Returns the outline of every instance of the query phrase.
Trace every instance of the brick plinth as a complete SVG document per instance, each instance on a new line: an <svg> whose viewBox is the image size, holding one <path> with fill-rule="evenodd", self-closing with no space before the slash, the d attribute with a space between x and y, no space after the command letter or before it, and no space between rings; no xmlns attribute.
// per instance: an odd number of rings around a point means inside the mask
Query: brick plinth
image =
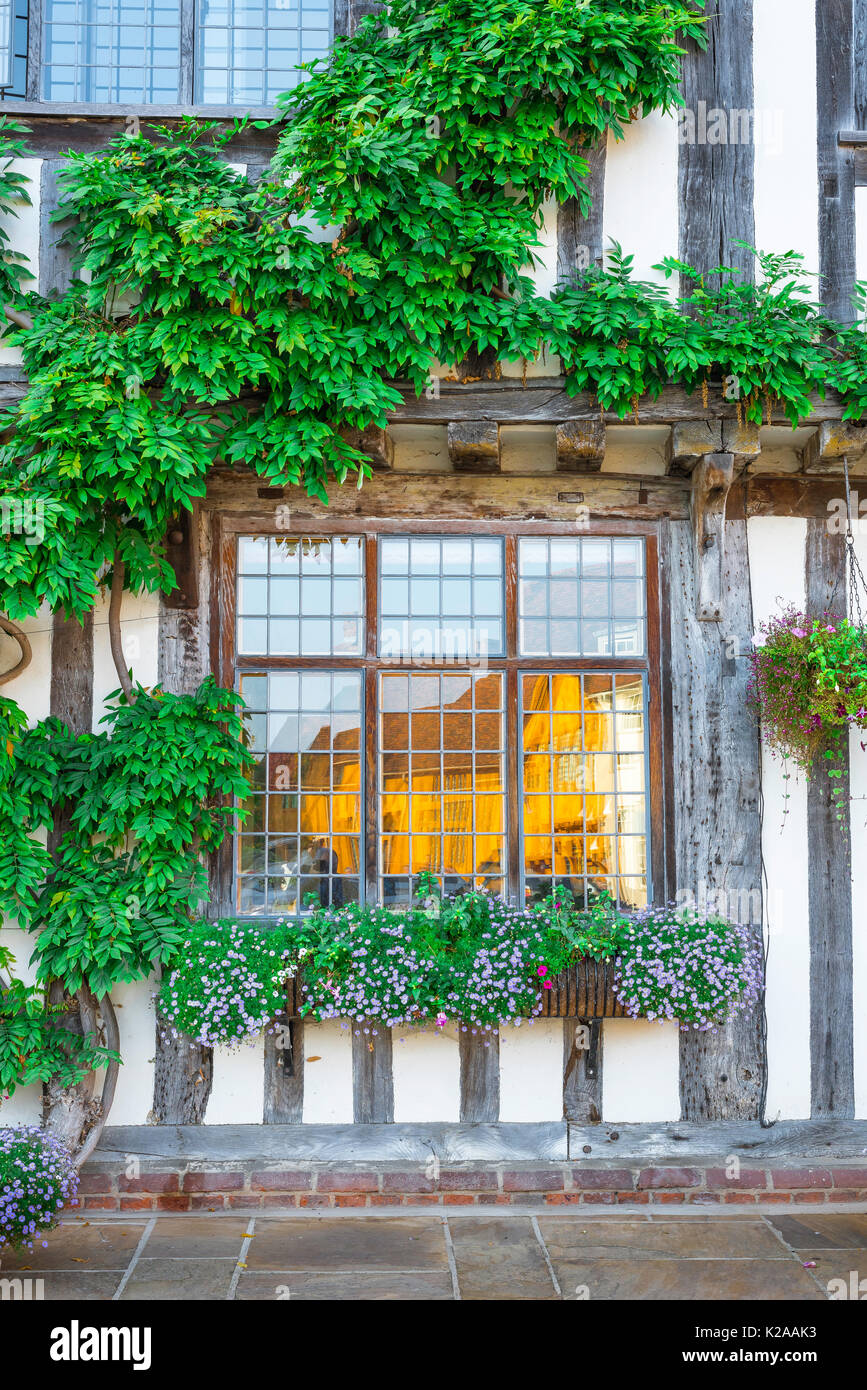
<svg viewBox="0 0 867 1390"><path fill-rule="evenodd" d="M676 1208L702 1207L742 1209L754 1206L867 1204L867 1168L839 1164L827 1167L793 1163L784 1167L722 1167L719 1160L685 1167L564 1162L516 1164L497 1162L445 1166L392 1163L296 1163L291 1169L240 1162L200 1166L146 1161L138 1175L130 1177L127 1160L115 1169L102 1159L82 1171L79 1209L98 1211L161 1211L299 1208L392 1208L402 1206L488 1206L497 1205L606 1208L627 1205Z"/></svg>

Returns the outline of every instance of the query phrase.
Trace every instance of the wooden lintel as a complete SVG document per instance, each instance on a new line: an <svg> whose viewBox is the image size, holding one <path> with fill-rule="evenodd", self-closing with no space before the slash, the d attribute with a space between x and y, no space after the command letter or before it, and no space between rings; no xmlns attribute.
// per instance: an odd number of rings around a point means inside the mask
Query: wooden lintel
<svg viewBox="0 0 867 1390"><path fill-rule="evenodd" d="M499 473L501 465L500 434L497 423L479 420L451 421L448 426L448 453L455 471Z"/></svg>
<svg viewBox="0 0 867 1390"><path fill-rule="evenodd" d="M707 454L697 463L692 475L691 512L696 558L695 564L696 584L696 615L700 621L719 622L723 615L723 579L726 501L735 476L735 459L732 453Z"/></svg>
<svg viewBox="0 0 867 1390"><path fill-rule="evenodd" d="M556 466L558 472L587 474L597 472L601 469L606 449L606 426L596 417L562 423L555 427L556 453Z"/></svg>
<svg viewBox="0 0 867 1390"><path fill-rule="evenodd" d="M704 457L723 451L722 422L703 419L695 419L673 424L667 446L667 472L677 474L690 474Z"/></svg>
<svg viewBox="0 0 867 1390"><path fill-rule="evenodd" d="M166 535L166 558L176 576L176 587L162 599L166 607L178 609L196 609L199 603L198 582L198 567L196 559L197 511L182 510L171 522Z"/></svg>
<svg viewBox="0 0 867 1390"><path fill-rule="evenodd" d="M844 473L844 458L848 457L850 464L862 459L867 451L867 426L856 424L852 422L834 422L826 421L820 423L815 432L808 440L803 452L803 467L805 472L817 474Z"/></svg>

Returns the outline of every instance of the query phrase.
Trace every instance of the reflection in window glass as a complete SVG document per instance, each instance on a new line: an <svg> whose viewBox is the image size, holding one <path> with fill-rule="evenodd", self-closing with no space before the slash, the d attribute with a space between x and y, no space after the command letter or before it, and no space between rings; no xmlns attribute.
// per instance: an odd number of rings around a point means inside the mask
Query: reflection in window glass
<svg viewBox="0 0 867 1390"><path fill-rule="evenodd" d="M521 539L518 545L519 567L519 653L524 656L590 656L633 657L645 654L645 567L643 539L635 538L566 538Z"/></svg>
<svg viewBox="0 0 867 1390"><path fill-rule="evenodd" d="M11 71L12 83L0 91L0 101L17 98L26 98L28 30L28 0L7 0L3 10L3 40L4 78L8 71L5 65L7 38L11 47ZM11 33L9 28L11 21Z"/></svg>
<svg viewBox="0 0 867 1390"><path fill-rule="evenodd" d="M498 672L409 675L383 674L380 678L379 751L379 852L381 893L384 901L408 901L411 878L426 870L438 876L446 893L476 887L502 894L505 884L505 828L503 674Z"/></svg>
<svg viewBox="0 0 867 1390"><path fill-rule="evenodd" d="M361 866L362 675L354 671L316 671L242 674L239 691L246 705L245 720L247 744L255 758L252 794L244 804L248 812L236 838L236 911L245 915L295 915L304 910L308 893L320 904L338 906L359 899Z"/></svg>
<svg viewBox="0 0 867 1390"><path fill-rule="evenodd" d="M408 657L416 661L469 663L504 652L503 544L500 539L461 537L394 537L380 541L380 654L385 661Z"/></svg>
<svg viewBox="0 0 867 1390"><path fill-rule="evenodd" d="M180 16L177 0L44 0L42 82L44 99L58 102L172 104L179 103Z"/></svg>
<svg viewBox="0 0 867 1390"><path fill-rule="evenodd" d="M647 902L647 839L644 681L640 674L555 673L522 676L523 868L527 901L537 901L549 895L557 884L570 889L580 903L590 902L600 891L608 891L626 907L641 907Z"/></svg>
<svg viewBox="0 0 867 1390"><path fill-rule="evenodd" d="M327 57L331 41L331 5L325 0L197 0L196 100L202 104L233 105L273 105L279 95L292 89L303 77L296 65Z"/></svg>
<svg viewBox="0 0 867 1390"><path fill-rule="evenodd" d="M360 655L363 641L363 543L359 537L326 539L278 537L243 537L239 544L237 617L237 651L241 656L305 656Z"/></svg>

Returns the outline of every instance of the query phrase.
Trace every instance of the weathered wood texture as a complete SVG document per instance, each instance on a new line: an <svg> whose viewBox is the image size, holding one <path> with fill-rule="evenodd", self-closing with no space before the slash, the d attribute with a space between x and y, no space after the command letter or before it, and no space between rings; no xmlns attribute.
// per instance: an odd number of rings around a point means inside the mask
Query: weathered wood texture
<svg viewBox="0 0 867 1390"><path fill-rule="evenodd" d="M334 30L335 36L350 36L354 34L361 20L368 15L379 13L384 6L376 0L336 0L334 12Z"/></svg>
<svg viewBox="0 0 867 1390"><path fill-rule="evenodd" d="M41 167L39 239L39 293L47 298L61 295L71 282L71 248L60 243L70 224L67 220L56 222L51 220L52 214L57 210L60 200L58 177L68 161L61 159L45 159Z"/></svg>
<svg viewBox="0 0 867 1390"><path fill-rule="evenodd" d="M88 733L92 731L93 713L93 612L88 612L80 623L76 618L66 618L62 609L52 617L50 710L52 715L63 720L75 733Z"/></svg>
<svg viewBox="0 0 867 1390"><path fill-rule="evenodd" d="M853 56L855 49L855 0L816 0L817 74L820 294L828 313L844 322L854 319L852 296L856 277L855 160L853 148L839 145L839 132L855 125L855 85Z"/></svg>
<svg viewBox="0 0 867 1390"><path fill-rule="evenodd" d="M678 175L680 216L679 257L704 272L719 265L735 266L752 277L754 263L749 253L732 244L738 238L754 245L753 16L753 0L718 0L708 8L706 52L689 40L682 70L683 111Z"/></svg>
<svg viewBox="0 0 867 1390"><path fill-rule="evenodd" d="M602 1120L602 1074L603 1030L600 1021L579 1021L568 1019L564 1021L564 1086L563 1090L564 1116L568 1121L581 1124L596 1124ZM585 1037L588 1045L584 1046Z"/></svg>
<svg viewBox="0 0 867 1390"><path fill-rule="evenodd" d="M355 1123L392 1123L394 1118L393 1053L392 1030L366 1021L353 1027L352 1048L353 1091L353 1111Z"/></svg>
<svg viewBox="0 0 867 1390"><path fill-rule="evenodd" d="M604 257L603 221L605 175L607 156L607 141L603 140L585 153L589 168L585 181L585 187L592 201L586 213L582 216L578 199L574 198L559 206L557 213L557 278L559 283L567 283L591 266L602 266Z"/></svg>
<svg viewBox="0 0 867 1390"><path fill-rule="evenodd" d="M848 747L844 750L845 775L837 782L842 805L839 817L831 799L826 761L818 757L808 787L808 827L810 968L811 1117L848 1119L854 1117L853 961L853 930ZM828 533L827 524L819 518L808 520L805 564L808 611L817 617L832 608L841 614L846 611L845 537Z"/></svg>
<svg viewBox="0 0 867 1390"><path fill-rule="evenodd" d="M499 1036L466 1029L459 1034L460 1060L460 1122L465 1123L496 1123L499 1119L500 1097L500 1055Z"/></svg>
<svg viewBox="0 0 867 1390"><path fill-rule="evenodd" d="M607 1017L627 1017L626 1011L614 994L614 972L612 963L586 959L553 979L553 989L543 992L542 1016L587 1019L599 1019Z"/></svg>
<svg viewBox="0 0 867 1390"><path fill-rule="evenodd" d="M696 612L701 621L721 621L723 617L723 574L725 555L727 498L734 478L734 455L727 453L705 455L692 474L691 511L696 558Z"/></svg>
<svg viewBox="0 0 867 1390"><path fill-rule="evenodd" d="M277 1033L266 1033L264 1048L264 1091L263 1120L265 1124L301 1124L303 1109L304 1056L304 1021L299 1018L289 1018L285 1015L277 1021L280 1026Z"/></svg>
<svg viewBox="0 0 867 1390"><path fill-rule="evenodd" d="M207 598L210 589L207 581L209 529L208 517L202 517L197 530L195 551L200 601L197 609L171 607L162 601L160 605L158 644L158 680L171 693L190 693L198 687L209 671L208 643L209 619ZM158 1124L193 1124L202 1122L211 1090L213 1075L213 1050L190 1044L188 1039L163 1038L160 1025L157 1020L153 1117ZM214 903L215 916L224 914L229 905Z"/></svg>
<svg viewBox="0 0 867 1390"><path fill-rule="evenodd" d="M146 119L140 106L74 104L65 107L59 104L41 103L35 108L24 102L2 102L3 114L24 119L30 130L26 146L35 158L58 159L70 150L91 152L105 148L111 139L127 130L127 114L139 116L141 133L152 137L159 126L177 128L184 116L190 114L190 106L147 107ZM279 135L278 128L269 126L264 129L247 128L233 136L225 147L225 157L232 162L257 164L269 161ZM224 128L238 119L238 108L208 107L199 114ZM273 118L277 113L273 107L250 108L246 114L253 118Z"/></svg>
<svg viewBox="0 0 867 1390"><path fill-rule="evenodd" d="M93 613L87 613L81 623L60 610L52 615L50 703L50 715L64 722L75 734L90 734L93 726ZM94 1096L97 1085L96 1076L91 1072L75 1087L63 1087L55 1076L45 1085L43 1093L43 1118L50 1128L76 1150L94 1118ZM96 1017L90 1007L83 1007L82 994L69 996L55 979L49 986L49 1000L55 1006L77 1004L65 1017L63 1026L73 1033L88 1033L96 1030ZM71 824L70 809L55 809L53 823L46 840L49 851L55 854Z"/></svg>
<svg viewBox="0 0 867 1390"><path fill-rule="evenodd" d="M724 892L727 914L751 928L757 942L761 942L762 900L759 739L757 725L746 710L747 661L730 655L749 652L753 633L746 527L744 522L728 522L723 577L723 620L719 623L698 621L695 605L695 550L689 524L674 522L663 526L663 564L670 565L670 650L672 731L671 754L674 776L675 881L668 894L691 893L700 906ZM681 1034L680 1075L682 1117L695 1120L754 1119L759 1117L763 1062L759 1010L744 1013L717 1034L692 1032Z"/></svg>
<svg viewBox="0 0 867 1390"><path fill-rule="evenodd" d="M666 386L657 399L639 398L637 411L623 419L614 411L601 411L595 398L588 391L569 397L562 377L529 379L525 386L517 379L468 383L441 379L439 397L417 396L412 386L396 382L402 402L388 413L391 423L444 424L460 420L489 421L510 424L556 425L568 421L593 420L615 425L669 424L704 419L714 421L737 421L739 403L725 399L722 380L710 382L707 407L698 393L691 395L678 386ZM810 421L842 418L844 407L840 397L829 391L824 401L817 393L810 397ZM773 403L764 424L790 424L779 403Z"/></svg>

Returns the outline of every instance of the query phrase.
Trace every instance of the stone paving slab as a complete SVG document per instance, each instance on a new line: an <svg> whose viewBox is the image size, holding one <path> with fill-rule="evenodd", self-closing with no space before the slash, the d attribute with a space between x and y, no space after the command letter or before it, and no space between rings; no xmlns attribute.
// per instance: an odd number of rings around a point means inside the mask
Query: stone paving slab
<svg viewBox="0 0 867 1390"><path fill-rule="evenodd" d="M433 1208L427 1211L274 1213L176 1214L66 1219L34 1251L2 1256L0 1278L10 1281L9 1297L16 1297L15 1280L39 1282L38 1297L53 1301L434 1301L603 1301L826 1300L833 1280L867 1291L867 1211L811 1214L705 1213L667 1217L654 1213L459 1210L449 1213Z"/></svg>

